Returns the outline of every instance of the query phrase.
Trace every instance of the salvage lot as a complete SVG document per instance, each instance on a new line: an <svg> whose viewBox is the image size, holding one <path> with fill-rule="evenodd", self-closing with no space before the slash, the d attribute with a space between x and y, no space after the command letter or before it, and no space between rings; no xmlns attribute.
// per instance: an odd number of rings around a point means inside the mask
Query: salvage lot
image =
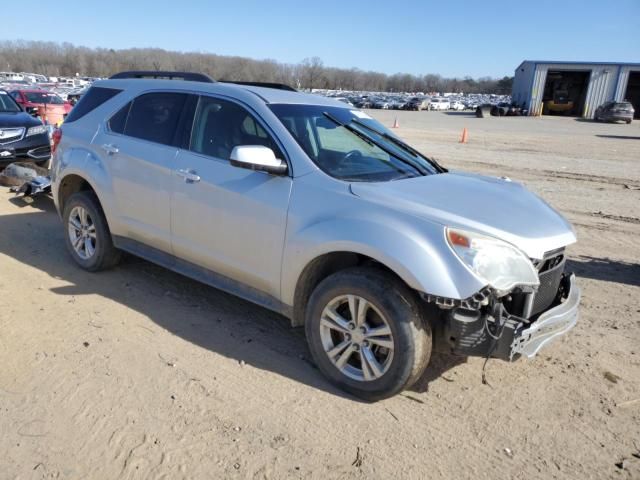
<svg viewBox="0 0 640 480"><path fill-rule="evenodd" d="M399 135L446 166L521 180L565 214L576 228L580 242L569 249L570 267L577 272L584 294L579 324L565 340L544 350L537 359L510 364L491 360L487 366L488 386L481 383L482 360L435 356L430 369L413 390L372 405L358 402L330 386L309 362L302 330L291 330L282 317L132 257L112 271L92 275L76 268L64 250L62 228L50 202L45 197L28 204L14 199L7 189L0 190L0 411L0 473L8 478L286 478L609 478L639 478L640 469L640 405L640 124L610 125L565 118L478 118L466 113L375 111L369 113L390 127L397 116ZM458 143L463 127L469 130L469 144Z"/></svg>

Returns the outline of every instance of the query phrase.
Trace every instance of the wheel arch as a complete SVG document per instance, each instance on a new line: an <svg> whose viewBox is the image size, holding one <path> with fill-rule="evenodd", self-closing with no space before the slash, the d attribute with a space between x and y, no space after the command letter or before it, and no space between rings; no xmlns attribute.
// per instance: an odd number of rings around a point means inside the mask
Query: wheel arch
<svg viewBox="0 0 640 480"><path fill-rule="evenodd" d="M306 307L309 298L319 283L334 273L354 267L367 265L374 267L391 275L406 284L406 282L394 270L383 263L370 256L352 251L334 251L322 254L309 261L302 271L296 283L294 296L292 322L293 326L303 326Z"/></svg>
<svg viewBox="0 0 640 480"><path fill-rule="evenodd" d="M78 174L74 173L69 173L60 180L57 192L57 202L61 214L64 210L64 205L70 196L80 191L91 191L98 197L96 190L90 182L90 181Z"/></svg>
<svg viewBox="0 0 640 480"><path fill-rule="evenodd" d="M98 202L98 206L104 215L107 222L107 226L111 229L112 223L109 209L105 207L104 199L98 186L93 180L79 172L73 171L69 171L57 181L57 187L53 193L55 202L61 217L64 211L64 207L67 200L74 194L81 191L87 191L94 194Z"/></svg>

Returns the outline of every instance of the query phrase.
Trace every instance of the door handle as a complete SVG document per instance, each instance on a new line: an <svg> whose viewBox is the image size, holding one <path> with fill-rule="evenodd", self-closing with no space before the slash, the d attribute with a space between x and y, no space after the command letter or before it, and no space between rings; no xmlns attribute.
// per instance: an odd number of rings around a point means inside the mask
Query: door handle
<svg viewBox="0 0 640 480"><path fill-rule="evenodd" d="M103 143L102 148L108 155L112 155L117 153L120 151L119 150L115 145L111 144L104 144Z"/></svg>
<svg viewBox="0 0 640 480"><path fill-rule="evenodd" d="M200 181L201 177L194 172L196 171L185 169L181 169L176 171L177 175L185 179L185 183L195 183Z"/></svg>

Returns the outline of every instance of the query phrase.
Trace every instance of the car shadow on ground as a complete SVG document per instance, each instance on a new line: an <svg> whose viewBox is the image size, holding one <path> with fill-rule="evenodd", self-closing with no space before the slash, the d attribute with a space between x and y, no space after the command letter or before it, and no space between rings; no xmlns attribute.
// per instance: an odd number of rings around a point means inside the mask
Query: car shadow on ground
<svg viewBox="0 0 640 480"><path fill-rule="evenodd" d="M597 134L594 136L601 138L619 139L632 140L640 140L640 136L636 136L616 135Z"/></svg>
<svg viewBox="0 0 640 480"><path fill-rule="evenodd" d="M423 373L413 386L409 388L409 391L420 393L427 392L432 381L442 379L448 382L453 382L454 380L445 374L455 367L467 362L467 357L454 356L441 353L432 353L431 359L428 367Z"/></svg>
<svg viewBox="0 0 640 480"><path fill-rule="evenodd" d="M567 270L575 272L578 277L583 277L597 280L627 284L633 286L640 286L640 264L630 263L622 261L618 261L607 258L599 258L588 256L579 256L567 260Z"/></svg>
<svg viewBox="0 0 640 480"><path fill-rule="evenodd" d="M69 285L52 288L51 293L72 297L96 295L115 301L142 314L162 328L196 345L254 367L273 372L340 397L360 401L332 386L317 369L309 356L303 328L291 328L289 320L278 314L130 255L125 255L120 265L112 270L98 273L89 273L76 266L65 248L62 225L50 197L40 196L33 198L13 197L9 201L24 209L20 213L0 216L0 253L40 270ZM434 354L432 363L412 391L425 392L430 382L464 360Z"/></svg>
<svg viewBox="0 0 640 480"><path fill-rule="evenodd" d="M9 202L16 206L20 208L29 208L46 212L55 213L56 211L55 206L52 199L45 195L41 195L33 197L26 197L21 195L17 195L10 198Z"/></svg>

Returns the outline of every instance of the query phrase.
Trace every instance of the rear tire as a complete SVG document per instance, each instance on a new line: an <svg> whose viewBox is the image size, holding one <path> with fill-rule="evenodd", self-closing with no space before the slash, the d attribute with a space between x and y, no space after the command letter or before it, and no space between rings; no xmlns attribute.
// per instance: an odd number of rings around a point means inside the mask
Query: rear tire
<svg viewBox="0 0 640 480"><path fill-rule="evenodd" d="M306 307L305 324L306 335L311 353L319 369L336 386L364 400L373 401L392 396L415 383L425 369L430 359L432 342L430 325L421 317L421 309L413 291L397 278L381 270L368 267L355 267L335 273L321 282L313 292Z"/></svg>
<svg viewBox="0 0 640 480"><path fill-rule="evenodd" d="M65 235L65 243L69 252L77 264L83 269L93 272L111 268L119 263L121 256L121 251L115 248L107 222L97 197L93 192L83 191L72 194L64 205L63 214L63 220Z"/></svg>

